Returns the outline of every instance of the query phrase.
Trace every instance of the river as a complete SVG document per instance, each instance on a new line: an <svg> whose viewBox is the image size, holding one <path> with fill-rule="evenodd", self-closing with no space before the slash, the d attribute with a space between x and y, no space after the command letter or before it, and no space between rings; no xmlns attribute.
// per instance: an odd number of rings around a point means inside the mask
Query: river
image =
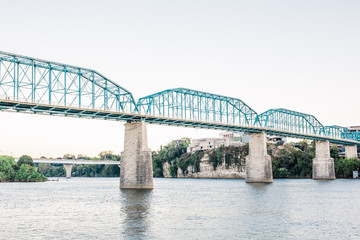
<svg viewBox="0 0 360 240"><path fill-rule="evenodd" d="M360 239L360 180L351 180L317 181L309 179L277 179L271 184L247 184L241 179L234 180L208 179L154 179L155 189L150 191L119 190L119 178L74 178L70 179L60 178L59 181L50 181L43 183L0 183L0 239L151 239Z"/></svg>

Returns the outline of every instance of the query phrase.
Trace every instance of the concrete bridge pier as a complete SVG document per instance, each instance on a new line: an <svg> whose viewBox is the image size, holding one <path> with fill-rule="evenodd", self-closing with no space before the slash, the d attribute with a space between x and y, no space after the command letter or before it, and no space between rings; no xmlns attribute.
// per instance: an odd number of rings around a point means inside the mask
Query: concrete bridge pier
<svg viewBox="0 0 360 240"><path fill-rule="evenodd" d="M124 123L125 129L124 150L121 155L120 168L120 189L153 189L153 175L152 158L151 151L148 147L146 123L142 122L129 122L125 124Z"/></svg>
<svg viewBox="0 0 360 240"><path fill-rule="evenodd" d="M67 179L71 178L71 176L73 164L64 164L64 166L66 173L66 178L69 178Z"/></svg>
<svg viewBox="0 0 360 240"><path fill-rule="evenodd" d="M246 176L245 181L248 183L269 183L273 182L272 166L271 157L267 153L267 142L266 135L263 131L262 133L258 133L250 134L249 147L249 154L246 158Z"/></svg>
<svg viewBox="0 0 360 240"><path fill-rule="evenodd" d="M330 157L330 152L329 141L316 141L316 155L314 160L313 158L313 163L312 178L316 180L331 180L335 179L334 159Z"/></svg>
<svg viewBox="0 0 360 240"><path fill-rule="evenodd" d="M357 150L357 146L355 145L353 146L345 146L345 157L348 158L358 158Z"/></svg>

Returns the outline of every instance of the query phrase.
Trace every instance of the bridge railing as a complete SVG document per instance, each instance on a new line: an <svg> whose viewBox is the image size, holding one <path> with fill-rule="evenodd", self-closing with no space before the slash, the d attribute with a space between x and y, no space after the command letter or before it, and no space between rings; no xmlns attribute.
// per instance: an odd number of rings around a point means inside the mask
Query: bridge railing
<svg viewBox="0 0 360 240"><path fill-rule="evenodd" d="M51 102L44 100L35 100L23 98L22 98L19 97L14 100L21 103L28 103L38 105L43 105L55 107L74 108L89 109L98 110L109 111L118 112L118 109L114 107L110 108L106 108L99 106L78 105L75 106L75 107L70 103L66 103L60 102L62 103L56 102ZM0 99L7 101L6 100L12 101L14 99L10 99L8 96L2 95L0 95ZM131 113L134 111L129 111L121 111L124 112Z"/></svg>

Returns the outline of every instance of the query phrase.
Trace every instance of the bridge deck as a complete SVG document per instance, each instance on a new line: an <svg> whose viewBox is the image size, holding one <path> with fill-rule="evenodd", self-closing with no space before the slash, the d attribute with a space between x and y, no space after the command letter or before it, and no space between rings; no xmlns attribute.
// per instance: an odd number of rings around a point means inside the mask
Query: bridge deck
<svg viewBox="0 0 360 240"><path fill-rule="evenodd" d="M51 115L55 115L85 118L98 118L107 120L124 121L144 121L153 124L157 124L188 127L196 128L215 129L233 131L241 131L251 133L255 133L264 132L270 135L277 135L287 137L298 138L322 141L328 141L335 144L354 145L360 146L360 142L354 140L333 138L326 136L294 132L278 129L253 126L246 126L234 124L229 124L218 122L210 122L164 117L165 116L146 115L135 113L131 113L100 110L96 109L82 108L63 106L58 106L49 104L17 101L8 99L0 99L0 111L20 112L27 113Z"/></svg>

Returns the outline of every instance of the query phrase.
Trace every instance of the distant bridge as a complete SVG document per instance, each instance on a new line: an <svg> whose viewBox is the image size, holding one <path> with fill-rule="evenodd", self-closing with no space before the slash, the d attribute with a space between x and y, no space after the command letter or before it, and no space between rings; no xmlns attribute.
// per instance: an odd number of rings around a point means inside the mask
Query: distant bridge
<svg viewBox="0 0 360 240"><path fill-rule="evenodd" d="M137 136L138 144L148 157L146 134L146 128L141 123L161 124L188 127L248 132L250 134L264 134L306 139L329 142L351 146L360 146L360 133L351 133L348 128L334 125L324 126L317 118L312 115L281 108L269 110L259 114L241 100L236 98L183 88L168 89L139 99L136 103L131 92L120 86L95 70L28 57L0 51L0 110L6 111L91 118L99 118L107 120L116 120L139 123L137 126L126 125L130 134L125 133L125 138L132 139L130 143L134 143L133 136ZM143 181L139 176L135 176L141 172L138 164L126 164L124 158L121 163L134 170L123 172L134 176L133 181ZM125 152L130 153L123 155L136 161L144 157L141 152L136 158L135 146L128 146L125 139ZM142 171L149 172L148 167ZM347 152L353 153L353 148ZM141 174L150 175L143 172ZM323 155L327 158L328 154Z"/></svg>
<svg viewBox="0 0 360 240"><path fill-rule="evenodd" d="M41 163L60 164L68 164L79 165L83 164L92 165L119 165L120 163L120 161L116 161L100 160L85 160L81 159L77 160L73 159L33 159L33 162L36 163Z"/></svg>
<svg viewBox="0 0 360 240"><path fill-rule="evenodd" d="M76 165L80 165L84 164L91 165L120 165L120 161L116 161L98 160L87 160L63 159L33 159L34 164L35 163L39 163L58 164L63 164L66 171L66 176L67 178L71 178L71 171L73 166ZM15 159L16 163L18 160L19 159Z"/></svg>

